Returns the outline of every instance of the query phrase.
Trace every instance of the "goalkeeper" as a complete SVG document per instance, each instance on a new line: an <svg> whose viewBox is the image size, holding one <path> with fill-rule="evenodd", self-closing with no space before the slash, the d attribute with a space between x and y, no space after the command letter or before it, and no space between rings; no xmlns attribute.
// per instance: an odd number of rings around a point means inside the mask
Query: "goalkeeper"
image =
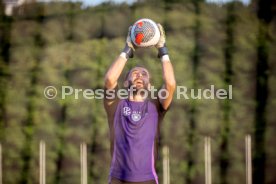
<svg viewBox="0 0 276 184"><path fill-rule="evenodd" d="M174 74L172 65L170 61L165 43L165 34L162 26L158 24L161 35L160 39L156 46L158 50L158 55L161 60L163 80L164 82L162 89L166 91L166 98L160 98L152 99L148 98L143 91L148 90L150 86L150 74L146 68L142 67L135 67L130 70L125 78L124 85L130 91L127 99L120 99L116 97L112 99L108 97L106 92L104 100L104 105L108 119L110 134L111 153L112 159L109 180L109 184L158 184L158 179L155 168L155 163L157 155L157 147L159 138L160 124L171 103L176 86ZM130 28L126 41L126 45L123 51L117 59L112 63L105 76L105 91L114 91L118 90L118 80L124 68L128 61L129 57L132 57L135 50L130 38Z"/></svg>

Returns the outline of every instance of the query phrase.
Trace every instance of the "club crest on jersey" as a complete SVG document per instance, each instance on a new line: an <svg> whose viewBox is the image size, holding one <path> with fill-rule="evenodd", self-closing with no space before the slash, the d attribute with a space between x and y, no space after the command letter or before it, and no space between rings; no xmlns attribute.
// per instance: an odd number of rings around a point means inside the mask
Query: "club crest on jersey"
<svg viewBox="0 0 276 184"><path fill-rule="evenodd" d="M133 111L131 117L132 120L136 122L140 120L141 118L141 114L138 112Z"/></svg>
<svg viewBox="0 0 276 184"><path fill-rule="evenodd" d="M123 107L123 115L125 116L129 116L131 113L131 109L128 107Z"/></svg>

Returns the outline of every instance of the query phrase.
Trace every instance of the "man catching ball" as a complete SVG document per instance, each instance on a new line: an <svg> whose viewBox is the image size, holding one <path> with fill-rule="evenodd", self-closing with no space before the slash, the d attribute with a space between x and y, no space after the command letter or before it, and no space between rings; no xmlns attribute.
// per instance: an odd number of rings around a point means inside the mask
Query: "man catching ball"
<svg viewBox="0 0 276 184"><path fill-rule="evenodd" d="M114 98L110 98L105 94L104 105L107 114L110 131L111 151L112 160L110 169L109 184L158 184L158 178L155 169L155 163L157 155L157 148L159 137L159 132L160 124L171 103L176 86L173 68L168 55L167 49L165 46L165 34L162 25L157 24L161 34L159 42L155 46L158 50L158 54L161 59L163 79L164 83L161 89L166 91L166 98L162 98L158 97L154 99L150 99L144 92L150 88L150 74L146 68L142 67L134 67L128 72L123 85L128 89L129 94L127 99L121 99L117 96ZM105 76L105 91L118 91L118 80L129 57L132 57L135 50L130 38L130 30L126 40L126 45L123 51L117 59L112 64L109 68Z"/></svg>

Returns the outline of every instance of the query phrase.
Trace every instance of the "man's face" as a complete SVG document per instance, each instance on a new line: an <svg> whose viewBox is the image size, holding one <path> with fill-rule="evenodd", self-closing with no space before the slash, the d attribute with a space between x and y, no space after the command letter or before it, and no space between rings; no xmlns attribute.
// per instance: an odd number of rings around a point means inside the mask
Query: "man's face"
<svg viewBox="0 0 276 184"><path fill-rule="evenodd" d="M133 86L134 88L139 90L140 89L147 89L149 82L149 73L145 68L141 67L136 67L132 69L129 74L128 77L129 86Z"/></svg>

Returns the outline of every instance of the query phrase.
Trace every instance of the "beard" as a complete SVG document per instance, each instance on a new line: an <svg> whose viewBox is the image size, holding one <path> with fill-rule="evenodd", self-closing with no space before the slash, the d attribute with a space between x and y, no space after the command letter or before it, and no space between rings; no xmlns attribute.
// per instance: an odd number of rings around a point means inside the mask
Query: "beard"
<svg viewBox="0 0 276 184"><path fill-rule="evenodd" d="M139 91L141 95L143 95L145 90L149 91L148 90L148 82L145 81L140 79L137 79L133 81L129 80L129 85L128 89L132 90L133 88L133 94L136 95ZM140 80L140 82L137 81Z"/></svg>

